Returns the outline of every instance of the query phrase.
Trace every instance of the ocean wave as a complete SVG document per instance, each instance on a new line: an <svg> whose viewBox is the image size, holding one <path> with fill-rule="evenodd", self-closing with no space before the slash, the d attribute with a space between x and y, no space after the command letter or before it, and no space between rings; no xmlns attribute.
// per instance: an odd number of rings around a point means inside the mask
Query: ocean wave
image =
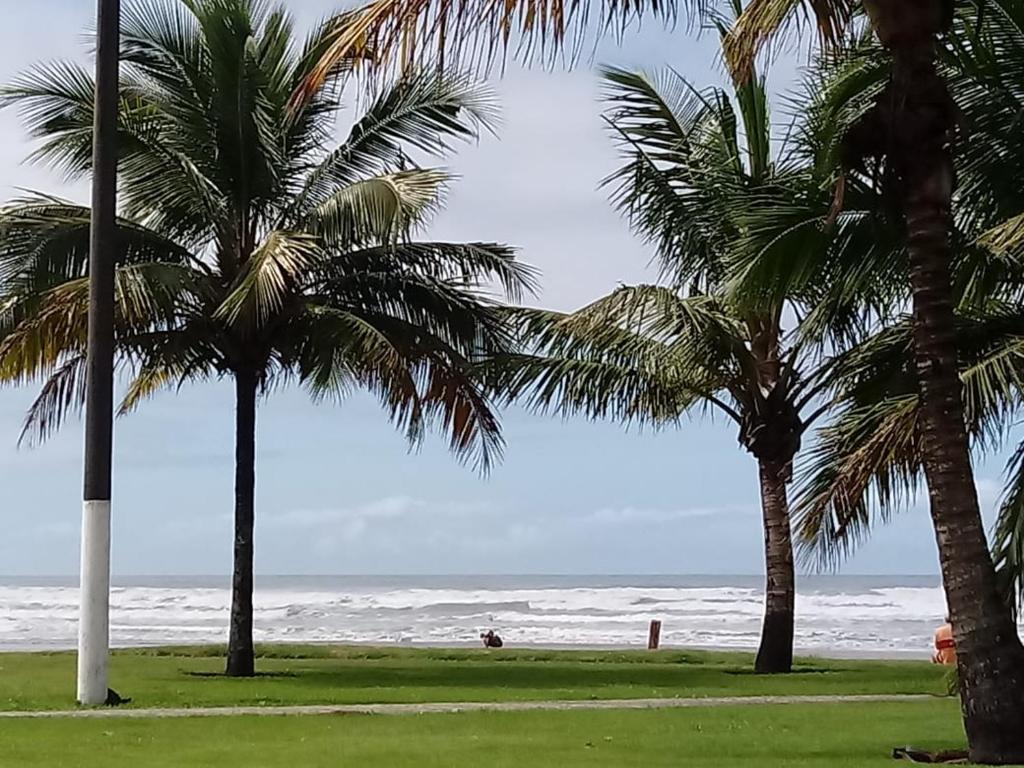
<svg viewBox="0 0 1024 768"><path fill-rule="evenodd" d="M758 579L716 584L707 578L648 586L617 579L538 584L536 579L453 578L449 580L384 579L380 580L336 578L259 580L254 600L256 635L258 642L420 643L442 644L476 642L480 631L493 627L511 644L644 646L650 619L662 619L664 644L748 648L757 645L764 599ZM945 613L943 591L935 584L881 584L876 581L812 581L798 593L796 645L803 651L918 652L926 657L932 630ZM164 583L154 578L138 584L122 583L111 592L111 641L118 646L224 642L230 607L230 590L203 581L190 585L180 578ZM26 585L0 584L0 648L74 648L77 628L78 592L72 585Z"/></svg>

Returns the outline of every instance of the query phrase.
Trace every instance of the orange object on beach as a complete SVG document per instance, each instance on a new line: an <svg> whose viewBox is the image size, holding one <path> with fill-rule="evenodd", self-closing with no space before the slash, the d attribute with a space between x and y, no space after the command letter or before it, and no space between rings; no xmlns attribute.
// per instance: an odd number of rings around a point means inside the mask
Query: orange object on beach
<svg viewBox="0 0 1024 768"><path fill-rule="evenodd" d="M956 648L951 624L948 622L936 630L934 639L935 651L931 660L936 664L951 665L956 665Z"/></svg>

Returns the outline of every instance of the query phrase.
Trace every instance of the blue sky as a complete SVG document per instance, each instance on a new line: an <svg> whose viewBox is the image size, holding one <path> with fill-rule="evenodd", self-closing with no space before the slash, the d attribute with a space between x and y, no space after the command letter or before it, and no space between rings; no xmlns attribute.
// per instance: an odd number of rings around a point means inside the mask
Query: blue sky
<svg viewBox="0 0 1024 768"><path fill-rule="evenodd" d="M730 425L696 420L665 434L626 432L614 425L549 419L513 410L504 417L508 447L505 461L485 480L455 463L436 439L412 455L371 399L357 395L340 406L311 406L300 390L274 394L260 409L257 481L257 572L267 574L380 573L759 573L762 559L755 463L739 449ZM462 151L448 163L462 177L430 233L437 238L505 241L522 248L522 258L544 271L540 305L570 310L624 283L652 279L648 252L608 204L598 182L615 167L615 154L599 119L598 86L587 64L569 72L513 67L496 82L505 115L500 133ZM233 393L223 382L162 395L116 426L113 571L118 574L218 574L230 570ZM0 575L76 573L80 506L81 428L76 422L41 449L16 449L16 437L32 390L0 390L0 488L5 534L0 540ZM84 56L93 0L49 0L45 3L9 3L0 33L0 82L40 59ZM714 40L650 27L600 47L597 62L650 69L671 65L701 85L722 83ZM926 513L917 507L875 538L843 569L850 573L935 573L935 547ZM15 113L0 112L0 195L4 200L29 187L85 200L82 186L67 187L52 173L20 163L30 149ZM980 495L989 515L997 497L1001 463L996 459L978 469ZM288 5L306 24L335 8L325 0L295 0ZM777 67L772 79L779 90L792 82L797 67L789 58Z"/></svg>

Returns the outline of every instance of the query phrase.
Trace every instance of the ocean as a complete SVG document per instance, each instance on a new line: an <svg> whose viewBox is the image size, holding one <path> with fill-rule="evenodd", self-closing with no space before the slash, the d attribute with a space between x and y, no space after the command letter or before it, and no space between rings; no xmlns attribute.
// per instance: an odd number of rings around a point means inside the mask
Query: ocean
<svg viewBox="0 0 1024 768"><path fill-rule="evenodd" d="M452 646L476 643L481 632L493 627L509 646L644 647L650 619L661 619L663 646L750 649L757 647L763 599L761 577L619 576L284 577L257 577L255 601L256 642L364 643ZM796 639L797 652L838 656L929 657L932 633L946 612L938 577L810 576L798 580ZM118 647L225 642L230 600L226 577L115 578L112 593L111 642ZM0 650L69 649L75 647L78 593L74 578L0 578Z"/></svg>

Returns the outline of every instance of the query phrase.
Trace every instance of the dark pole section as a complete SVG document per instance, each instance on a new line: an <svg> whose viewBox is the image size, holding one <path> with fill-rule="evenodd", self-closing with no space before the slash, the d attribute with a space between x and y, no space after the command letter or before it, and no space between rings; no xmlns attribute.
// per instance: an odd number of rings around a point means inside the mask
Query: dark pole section
<svg viewBox="0 0 1024 768"><path fill-rule="evenodd" d="M118 145L119 51L120 0L98 0L98 11L91 235L89 268L90 272L84 470L84 501L110 500L113 405L114 286L116 261L116 186Z"/></svg>

